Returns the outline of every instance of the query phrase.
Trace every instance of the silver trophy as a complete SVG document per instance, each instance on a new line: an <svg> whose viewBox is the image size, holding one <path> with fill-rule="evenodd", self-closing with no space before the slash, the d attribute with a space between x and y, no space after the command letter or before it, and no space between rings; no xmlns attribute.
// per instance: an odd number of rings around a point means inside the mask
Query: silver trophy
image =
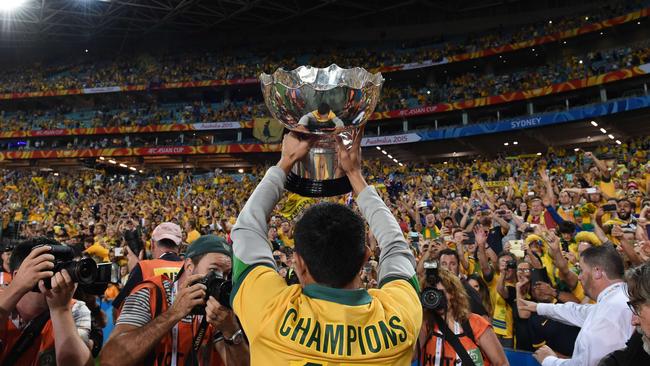
<svg viewBox="0 0 650 366"><path fill-rule="evenodd" d="M353 132L365 124L376 107L384 80L380 73L373 74L360 67L345 69L333 64L327 68L316 68L309 66L302 66L292 71L286 71L280 68L271 75L262 73L260 78L263 95L271 115L289 129L306 138L310 138L315 140L307 157L295 165L287 178L286 188L290 191L306 197L324 197L340 195L351 191L351 185L345 174L339 167L336 149L336 134L341 137L345 146L350 148Z"/></svg>

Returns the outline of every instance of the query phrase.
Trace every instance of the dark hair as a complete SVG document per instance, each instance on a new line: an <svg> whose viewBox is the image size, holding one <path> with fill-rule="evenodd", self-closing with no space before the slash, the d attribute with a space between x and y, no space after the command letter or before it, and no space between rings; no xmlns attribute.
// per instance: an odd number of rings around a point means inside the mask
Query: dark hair
<svg viewBox="0 0 650 366"><path fill-rule="evenodd" d="M562 233L571 234L575 233L576 227L574 223L570 221L563 221L558 225L558 229L559 233Z"/></svg>
<svg viewBox="0 0 650 366"><path fill-rule="evenodd" d="M617 203L626 202L628 202L629 203L632 210L635 210L636 208L636 203L629 199L625 197L617 200Z"/></svg>
<svg viewBox="0 0 650 366"><path fill-rule="evenodd" d="M441 250L439 253L438 258L440 258L444 255L451 255L455 257L458 263L459 262L460 262L458 253L455 251L449 248L448 248Z"/></svg>
<svg viewBox="0 0 650 366"><path fill-rule="evenodd" d="M167 238L163 238L158 241L156 241L156 245L165 248L171 249L175 249L179 246L172 240Z"/></svg>
<svg viewBox="0 0 650 366"><path fill-rule="evenodd" d="M319 203L306 210L301 219L296 223L294 232L295 250L304 260L314 280L321 284L339 289L350 283L357 275L364 261L366 249L365 242L365 224L362 218L346 206L333 203Z"/></svg>
<svg viewBox="0 0 650 366"><path fill-rule="evenodd" d="M622 258L612 246L608 245L603 245L599 246L592 246L588 248L581 253L581 257L584 262L591 267L600 267L607 275L609 279L622 279L624 275L624 264Z"/></svg>
<svg viewBox="0 0 650 366"><path fill-rule="evenodd" d="M634 268L630 269L626 272L626 279L628 287L627 290L631 301L635 301L650 302L650 262L645 262L645 263Z"/></svg>
<svg viewBox="0 0 650 366"><path fill-rule="evenodd" d="M318 107L318 113L321 115L325 115L329 113L331 109L328 103L322 102Z"/></svg>
<svg viewBox="0 0 650 366"><path fill-rule="evenodd" d="M22 263L25 259L30 253L34 247L41 245L61 245L59 242L53 239L45 237L37 237L22 241L15 247L10 258L9 264L11 272L18 270Z"/></svg>

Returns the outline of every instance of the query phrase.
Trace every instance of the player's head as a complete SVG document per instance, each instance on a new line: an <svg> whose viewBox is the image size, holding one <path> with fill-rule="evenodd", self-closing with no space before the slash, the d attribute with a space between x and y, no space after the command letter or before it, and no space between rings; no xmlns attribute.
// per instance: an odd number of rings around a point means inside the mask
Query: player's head
<svg viewBox="0 0 650 366"><path fill-rule="evenodd" d="M309 273L316 283L335 288L341 288L351 283L357 276L363 264L368 258L370 253L366 246L365 239L365 224L362 218L348 207L343 205L331 203L320 203L309 208L295 226L294 234L296 257L296 271L304 284L304 274Z"/></svg>
<svg viewBox="0 0 650 366"><path fill-rule="evenodd" d="M328 103L322 102L318 107L318 113L323 116L328 115L331 109Z"/></svg>

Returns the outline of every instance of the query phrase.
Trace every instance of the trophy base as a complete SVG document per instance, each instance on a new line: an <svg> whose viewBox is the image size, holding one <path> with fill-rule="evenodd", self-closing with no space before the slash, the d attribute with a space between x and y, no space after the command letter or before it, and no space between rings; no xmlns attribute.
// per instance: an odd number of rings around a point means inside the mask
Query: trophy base
<svg viewBox="0 0 650 366"><path fill-rule="evenodd" d="M285 188L290 191L305 197L328 197L341 195L349 193L352 189L349 179L345 176L337 179L317 180L305 179L290 171L285 184Z"/></svg>

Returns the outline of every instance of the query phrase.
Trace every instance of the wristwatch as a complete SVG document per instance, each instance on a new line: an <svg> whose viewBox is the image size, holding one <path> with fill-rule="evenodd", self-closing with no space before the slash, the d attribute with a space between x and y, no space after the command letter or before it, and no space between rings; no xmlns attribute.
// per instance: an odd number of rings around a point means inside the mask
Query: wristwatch
<svg viewBox="0 0 650 366"><path fill-rule="evenodd" d="M230 338L225 338L224 336L224 342L229 345L238 345L242 343L243 341L243 333L242 329L240 329L234 333Z"/></svg>

